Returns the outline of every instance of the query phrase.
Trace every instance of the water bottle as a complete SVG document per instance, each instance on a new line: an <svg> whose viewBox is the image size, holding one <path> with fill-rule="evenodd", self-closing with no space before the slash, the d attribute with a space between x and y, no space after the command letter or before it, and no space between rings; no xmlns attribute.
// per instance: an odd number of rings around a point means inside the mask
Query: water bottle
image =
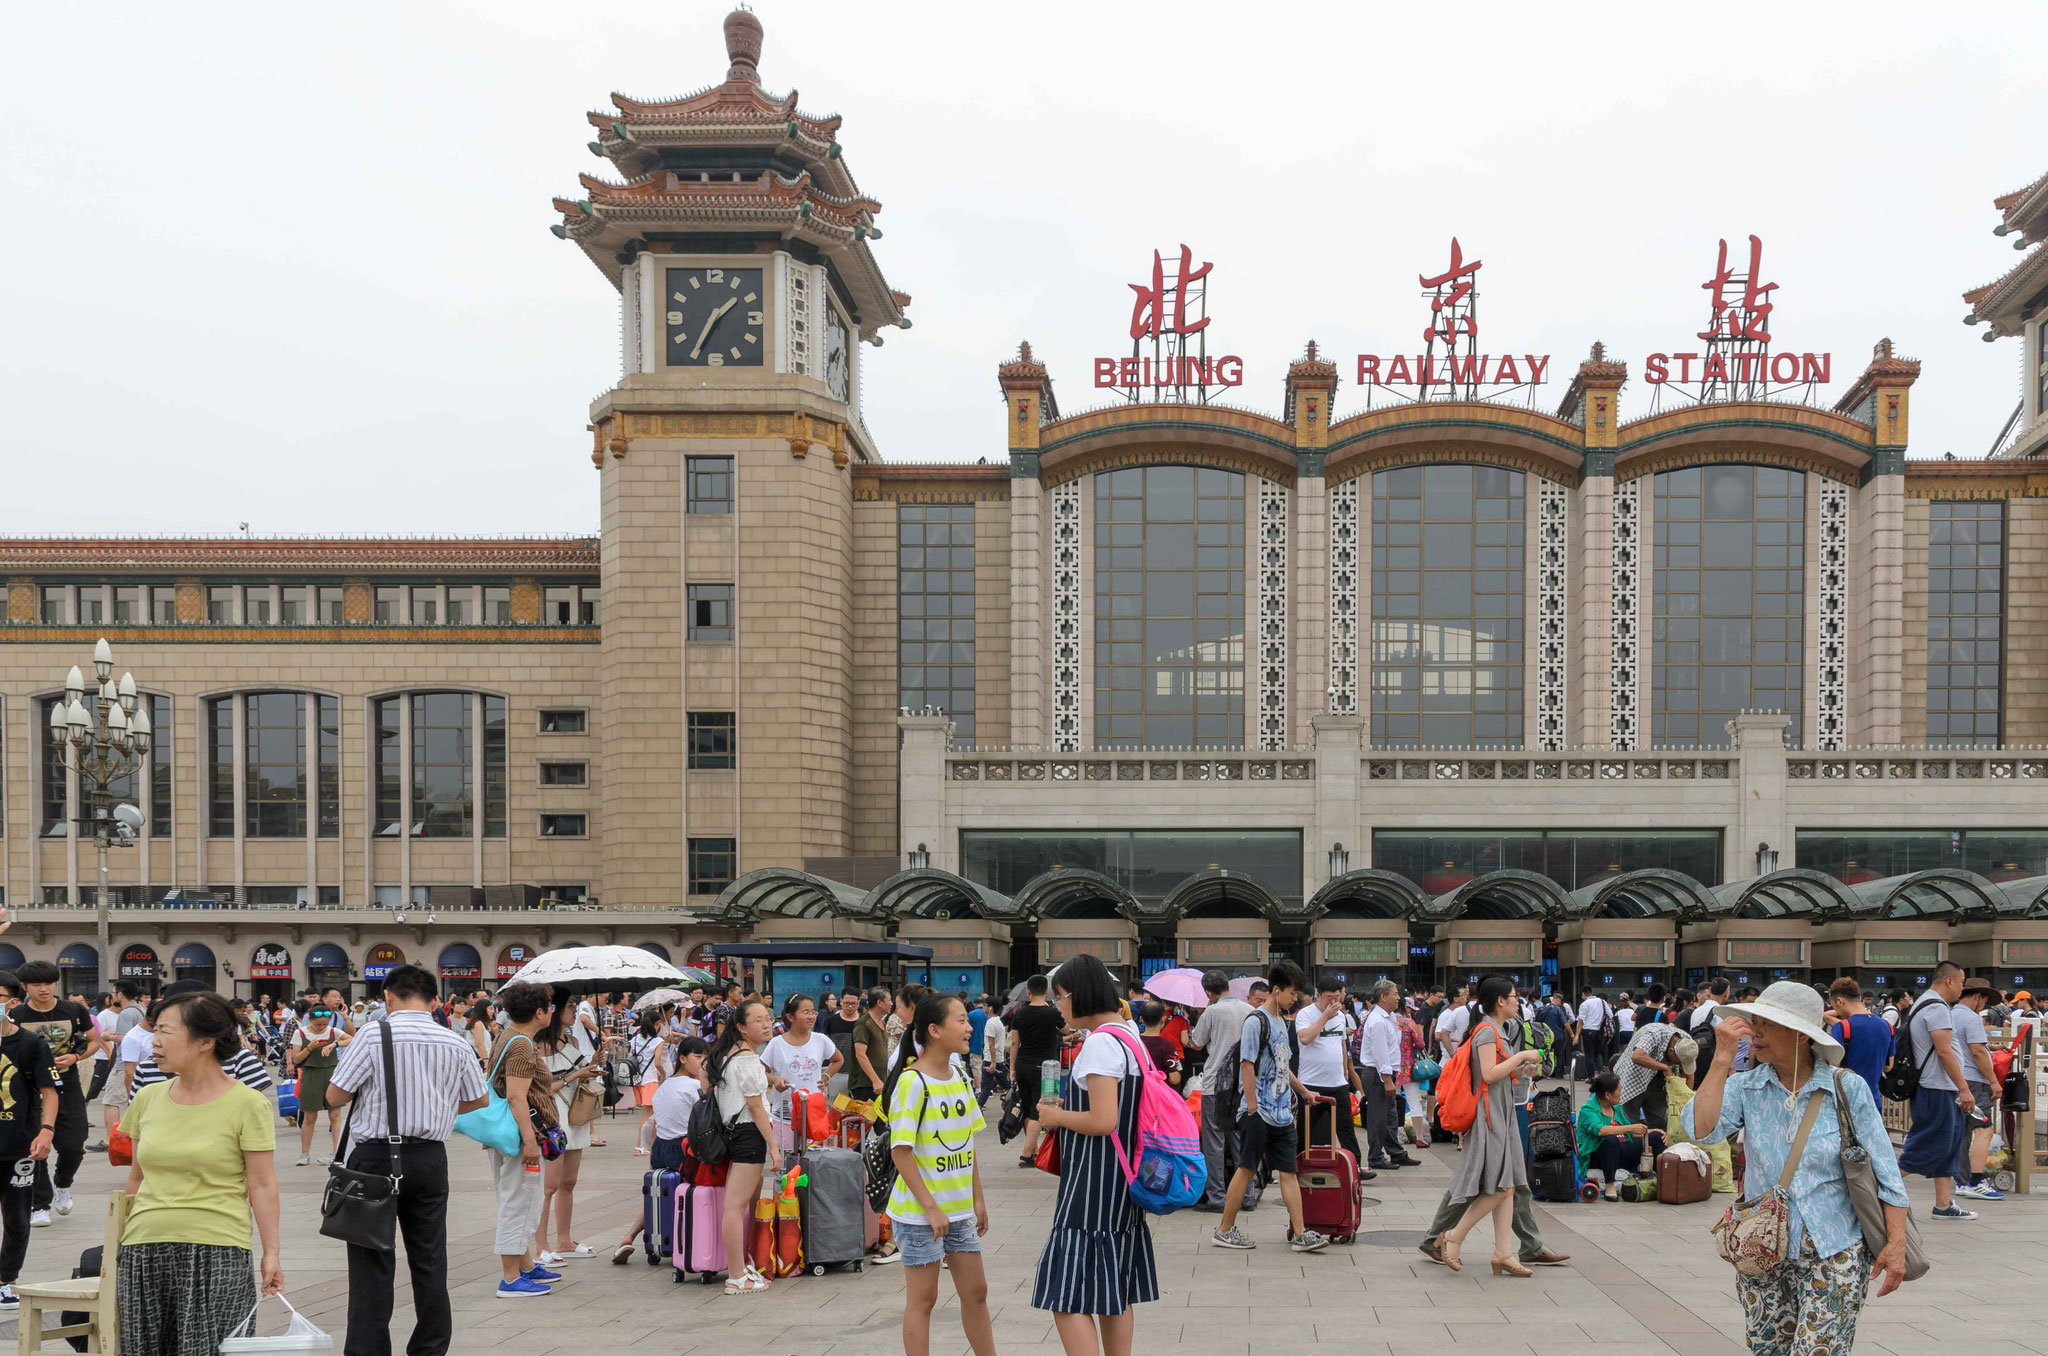
<svg viewBox="0 0 2048 1356"><path fill-rule="evenodd" d="M1041 1068L1041 1098L1058 1099L1060 1095L1060 1088L1062 1067L1058 1058L1042 1061Z"/></svg>

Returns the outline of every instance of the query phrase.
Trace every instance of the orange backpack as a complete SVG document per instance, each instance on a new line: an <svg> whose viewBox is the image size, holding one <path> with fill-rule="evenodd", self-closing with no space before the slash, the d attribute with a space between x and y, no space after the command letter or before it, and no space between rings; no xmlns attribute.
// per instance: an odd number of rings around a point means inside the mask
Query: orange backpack
<svg viewBox="0 0 2048 1356"><path fill-rule="evenodd" d="M1461 1134L1471 1130L1479 1114L1481 1099L1478 1094L1477 1068L1472 1053L1482 1030L1492 1028L1498 1057L1505 1055L1499 1029L1486 1021L1445 1062L1436 1084L1436 1094L1439 1117L1444 1128L1451 1133ZM1490 1125L1490 1106L1486 1113Z"/></svg>

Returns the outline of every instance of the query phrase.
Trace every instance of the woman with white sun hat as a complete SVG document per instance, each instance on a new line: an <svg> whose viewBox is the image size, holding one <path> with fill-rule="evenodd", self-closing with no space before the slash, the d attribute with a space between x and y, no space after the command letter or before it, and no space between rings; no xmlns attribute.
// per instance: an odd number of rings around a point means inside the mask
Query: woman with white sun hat
<svg viewBox="0 0 2048 1356"><path fill-rule="evenodd" d="M1719 1142L1741 1129L1747 1153L1743 1198L1755 1199L1779 1181L1811 1099L1822 1098L1791 1179L1787 1250L1783 1262L1759 1276L1737 1275L1749 1349L1759 1356L1850 1350L1870 1281L1883 1277L1878 1296L1892 1292L1906 1277L1908 1197L1873 1093L1856 1073L1837 1070L1843 1047L1825 1031L1822 999L1802 982L1773 982L1756 1001L1720 1005L1714 1059L1681 1117L1685 1131L1703 1143ZM1873 1168L1885 1221L1885 1244L1872 1258L1845 1179L1836 1098ZM1732 1071L1738 1045L1746 1036L1754 1067L1739 1073Z"/></svg>

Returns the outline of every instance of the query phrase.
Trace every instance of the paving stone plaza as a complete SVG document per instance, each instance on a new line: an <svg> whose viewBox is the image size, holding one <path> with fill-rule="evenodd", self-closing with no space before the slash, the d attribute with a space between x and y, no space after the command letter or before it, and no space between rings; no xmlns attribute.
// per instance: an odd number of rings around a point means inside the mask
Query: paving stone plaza
<svg viewBox="0 0 2048 1356"><path fill-rule="evenodd" d="M1162 1299L1138 1310L1137 1355L1264 1356L1324 1351L1360 1356L1524 1356L1741 1355L1741 1321L1731 1270L1716 1258L1707 1232L1727 1197L1692 1206L1538 1205L1545 1243L1572 1256L1569 1267L1539 1269L1530 1281L1485 1276L1486 1225L1473 1235L1462 1275L1429 1264L1415 1251L1457 1151L1419 1150L1425 1166L1382 1175L1365 1189L1379 1204L1366 1210L1359 1242L1302 1258L1284 1249L1278 1197L1240 1222L1259 1248L1236 1254L1207 1244L1215 1216L1186 1212L1153 1223ZM899 1351L904 1282L899 1266L776 1282L766 1295L732 1297L634 1261L616 1268L606 1258L563 1265L569 1279L546 1299L505 1303L493 1297L499 1266L491 1251L495 1204L481 1150L451 1148L450 1274L459 1356L504 1349L525 1356L688 1356L881 1356ZM1923 1356L1942 1347L1980 1356L2048 1354L2048 1304L2039 1291L2041 1262L2048 1257L2048 1199L2035 1195L1979 1204L1980 1220L1955 1226L1928 1221L1926 1182L1908 1179L1934 1270L1863 1312L1855 1356ZM986 1256L998 1348L1006 1356L1057 1356L1050 1315L1029 1306L1033 1270L1051 1218L1053 1179L1017 1168L991 1130L977 1142L992 1216ZM341 1246L317 1235L321 1168L294 1169L280 1166L287 1295L340 1343L348 1297ZM644 1160L633 1156L629 1121L606 1121L608 1147L587 1151L576 1201L577 1238L607 1253L637 1209ZM94 1154L78 1179L79 1210L34 1235L24 1281L66 1276L79 1250L100 1240L103 1199L123 1175ZM948 1356L966 1353L949 1285L942 1283L932 1351ZM391 1332L400 1352L413 1319L402 1273ZM282 1309L270 1304L262 1332L282 1330Z"/></svg>

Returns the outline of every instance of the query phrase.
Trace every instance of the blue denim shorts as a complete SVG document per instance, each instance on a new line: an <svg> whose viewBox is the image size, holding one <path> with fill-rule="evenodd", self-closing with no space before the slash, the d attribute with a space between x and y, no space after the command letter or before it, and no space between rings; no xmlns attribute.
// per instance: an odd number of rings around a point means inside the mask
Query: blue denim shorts
<svg viewBox="0 0 2048 1356"><path fill-rule="evenodd" d="M936 1236L929 1224L892 1219L893 1236L898 1246L903 1265L920 1266L938 1263L944 1253L980 1253L982 1249L975 1218L971 1215L950 1219L949 1230L943 1239Z"/></svg>

